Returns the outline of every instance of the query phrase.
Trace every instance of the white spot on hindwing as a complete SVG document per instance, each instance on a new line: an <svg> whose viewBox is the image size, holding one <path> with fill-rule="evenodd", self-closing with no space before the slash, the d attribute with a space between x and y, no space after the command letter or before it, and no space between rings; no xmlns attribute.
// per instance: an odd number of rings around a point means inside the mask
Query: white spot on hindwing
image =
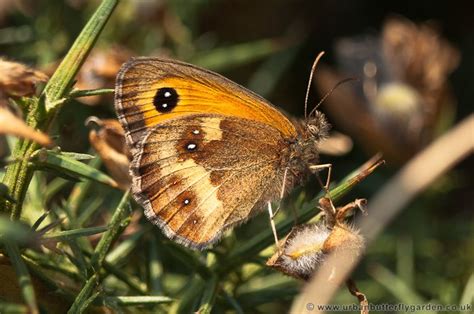
<svg viewBox="0 0 474 314"><path fill-rule="evenodd" d="M183 131L187 128L183 125L175 125L171 128L176 132L181 132L180 136L174 141L161 141L154 146L148 148L153 152L148 152L142 156L140 164L155 163L158 168L153 175L153 180L162 181L158 184L162 187L158 193L152 204L150 199L145 199L144 205L147 217L152 220L160 220L160 211L175 211L172 206L186 190L196 196L192 200L192 215L217 221L222 214L217 210L223 208L222 202L217 196L217 187L211 182L210 171L194 161L191 157L183 159L183 155L179 153L183 148L180 141L190 134ZM202 143L189 142L183 146L185 150L195 151L199 144L222 139L222 132L219 127L221 119L211 118L201 118L192 134L202 134ZM167 234L171 236L179 229L189 213L185 211L180 211L175 218L160 224ZM145 141L149 140L150 143L157 140L167 138L170 130L169 128L165 129L157 128ZM146 192L148 187L142 186L140 178L134 178L134 185L138 186ZM173 176L179 180L179 184L171 184L167 180ZM191 199L187 198L180 202L180 206L191 204ZM212 225L205 223L202 230L203 236ZM200 223L200 219L195 219L188 222L196 225Z"/></svg>
<svg viewBox="0 0 474 314"><path fill-rule="evenodd" d="M196 149L197 147L198 146L194 143L189 143L186 147L186 148L188 151L192 151Z"/></svg>

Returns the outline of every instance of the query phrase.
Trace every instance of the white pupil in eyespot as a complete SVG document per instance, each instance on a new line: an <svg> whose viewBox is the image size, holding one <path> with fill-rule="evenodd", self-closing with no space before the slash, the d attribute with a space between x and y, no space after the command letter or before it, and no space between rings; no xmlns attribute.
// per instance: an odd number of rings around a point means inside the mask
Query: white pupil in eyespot
<svg viewBox="0 0 474 314"><path fill-rule="evenodd" d="M167 108L169 106L167 105L169 104L165 103L161 105L163 108Z"/></svg>
<svg viewBox="0 0 474 314"><path fill-rule="evenodd" d="M200 133L199 130L194 130L192 133L196 135L198 135Z"/></svg>
<svg viewBox="0 0 474 314"><path fill-rule="evenodd" d="M164 98L165 97L167 98L171 96L171 93L169 92L165 92L164 94Z"/></svg>
<svg viewBox="0 0 474 314"><path fill-rule="evenodd" d="M188 144L187 147L188 150L193 150L198 146L196 144L192 143L190 144Z"/></svg>
<svg viewBox="0 0 474 314"><path fill-rule="evenodd" d="M189 199L185 199L184 202L185 206L186 205L190 203L190 200Z"/></svg>

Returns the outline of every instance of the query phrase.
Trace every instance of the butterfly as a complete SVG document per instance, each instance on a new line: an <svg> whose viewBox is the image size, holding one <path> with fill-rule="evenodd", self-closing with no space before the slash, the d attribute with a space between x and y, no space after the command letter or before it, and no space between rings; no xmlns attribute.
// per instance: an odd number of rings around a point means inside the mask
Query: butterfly
<svg viewBox="0 0 474 314"><path fill-rule="evenodd" d="M318 144L327 134L329 126L322 112L314 110L302 121L291 119L263 98L218 74L181 61L147 57L139 57L132 59L123 65L116 78L115 99L115 108L133 156L130 168L132 179L131 189L133 197L144 209L145 216L153 223L159 226L167 237L185 246L195 249L205 249L220 239L224 231L244 222L267 207L271 212L271 202L280 199L294 186L302 183L307 176L320 168L319 162Z"/></svg>

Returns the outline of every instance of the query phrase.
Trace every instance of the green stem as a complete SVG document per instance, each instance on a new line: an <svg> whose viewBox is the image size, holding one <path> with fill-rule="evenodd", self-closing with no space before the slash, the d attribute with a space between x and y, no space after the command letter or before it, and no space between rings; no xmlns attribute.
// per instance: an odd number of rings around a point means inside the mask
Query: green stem
<svg viewBox="0 0 474 314"><path fill-rule="evenodd" d="M196 275L191 280L187 285L187 288L183 292L180 300L173 303L168 312L168 313L172 314L189 313L193 312L192 309L196 299L202 294L205 287L205 282L200 277Z"/></svg>
<svg viewBox="0 0 474 314"><path fill-rule="evenodd" d="M40 99L32 98L25 101L26 112L25 113L27 125L33 128L48 132L57 111L61 107L77 73L93 47L98 37L117 4L119 0L103 0L91 18L85 26L53 75L47 84ZM21 211L24 198L32 176L33 170L29 165L28 161L32 153L39 148L39 144L21 138L16 145L12 158L19 161L9 166L6 171L3 182L7 187L10 195L15 201L2 200L0 203L0 211L9 214L12 219L18 219L21 215Z"/></svg>
<svg viewBox="0 0 474 314"><path fill-rule="evenodd" d="M29 165L29 158L41 145L26 139L19 139L15 146L12 156L12 159L18 161L11 164L7 167L3 182L7 186L10 196L15 202L4 200L0 203L0 211L4 213L9 214L12 220L17 220L21 215L21 211L23 202L34 170ZM26 123L33 128L38 128L44 120L45 116L45 113L37 98L32 98L21 104L25 107Z"/></svg>
<svg viewBox="0 0 474 314"><path fill-rule="evenodd" d="M101 282L100 271L105 260L106 255L109 251L112 244L124 230L130 221L130 217L129 192L126 192L122 198L118 206L111 219L108 230L103 235L95 249L90 261L90 268L88 272L90 276L86 283L81 290L81 291L69 310L68 313L82 313L87 306L89 298L93 293L94 288Z"/></svg>
<svg viewBox="0 0 474 314"><path fill-rule="evenodd" d="M107 253L108 253L113 242L123 231L130 222L128 218L131 213L131 210L129 202L129 190L123 196L115 212L112 217L109 225L109 229L105 232L96 247L90 261L92 271L98 271L102 266L105 259Z"/></svg>
<svg viewBox="0 0 474 314"><path fill-rule="evenodd" d="M93 90L73 90L69 95L70 98L78 98L83 97L98 96L102 95L113 94L114 93L114 89L95 89Z"/></svg>
<svg viewBox="0 0 474 314"><path fill-rule="evenodd" d="M5 241L4 246L17 275L20 287L21 292L25 302L27 304L30 313L39 313L34 290L30 274L21 256L17 245L9 242L10 241Z"/></svg>
<svg viewBox="0 0 474 314"><path fill-rule="evenodd" d="M68 314L75 313L81 313L85 310L84 306L87 302L95 287L99 285L100 282L99 273L95 273L88 279L78 295L77 296L74 302L68 312Z"/></svg>
<svg viewBox="0 0 474 314"><path fill-rule="evenodd" d="M202 298L201 305L198 311L197 312L201 314L210 314L214 304L218 289L218 282L219 284L218 278L215 274L212 277L208 279L206 286L204 290L204 294Z"/></svg>
<svg viewBox="0 0 474 314"><path fill-rule="evenodd" d="M44 93L46 100L45 106L47 111L56 110L60 103L59 101L66 96L72 83L74 78L89 54L102 30L112 13L119 0L103 0L93 15L83 29L56 71L51 78L45 88Z"/></svg>

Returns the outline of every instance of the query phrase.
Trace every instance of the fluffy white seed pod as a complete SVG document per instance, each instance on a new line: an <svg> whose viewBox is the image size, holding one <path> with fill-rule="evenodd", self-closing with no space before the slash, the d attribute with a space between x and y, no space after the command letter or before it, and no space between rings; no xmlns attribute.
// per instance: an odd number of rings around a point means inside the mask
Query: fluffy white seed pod
<svg viewBox="0 0 474 314"><path fill-rule="evenodd" d="M364 244L363 238L356 229L345 224L341 223L336 224L332 229L328 228L324 222L319 222L314 224L310 224L294 227L280 245L280 250L267 261L267 265L275 268L288 275L305 280L309 279L320 264L324 262L328 254L334 252L336 253L349 250L353 251L356 255L359 254Z"/></svg>

